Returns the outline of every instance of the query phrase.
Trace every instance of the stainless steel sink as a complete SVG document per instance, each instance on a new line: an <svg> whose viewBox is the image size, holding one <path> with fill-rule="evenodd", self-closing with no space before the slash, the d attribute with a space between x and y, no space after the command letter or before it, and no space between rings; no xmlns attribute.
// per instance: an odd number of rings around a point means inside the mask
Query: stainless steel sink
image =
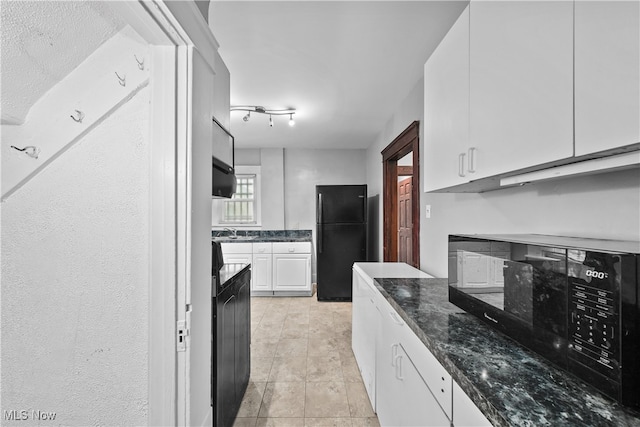
<svg viewBox="0 0 640 427"><path fill-rule="evenodd" d="M216 241L248 241L256 239L257 236L220 236L218 237L214 237L213 240Z"/></svg>
<svg viewBox="0 0 640 427"><path fill-rule="evenodd" d="M229 236L226 238L233 240L253 240L258 236Z"/></svg>

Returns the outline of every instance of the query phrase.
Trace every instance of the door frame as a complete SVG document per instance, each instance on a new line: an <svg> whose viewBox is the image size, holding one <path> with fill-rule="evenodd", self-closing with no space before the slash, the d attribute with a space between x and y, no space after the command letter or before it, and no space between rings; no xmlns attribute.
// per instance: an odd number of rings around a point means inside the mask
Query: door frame
<svg viewBox="0 0 640 427"><path fill-rule="evenodd" d="M408 154L412 153L413 180L412 195L412 218L413 222L412 243L412 266L419 268L420 250L419 236L420 228L420 217L419 210L420 206L419 191L420 181L419 172L420 168L419 159L419 121L414 121L386 147L381 152L383 160L383 262L397 262L398 241L397 237L398 225L398 214L397 207L398 201L397 188L398 174L398 160Z"/></svg>
<svg viewBox="0 0 640 427"><path fill-rule="evenodd" d="M150 241L148 347L148 425L191 425L189 386L189 340L184 350L177 350L177 330L179 321L189 327L190 269L190 256L191 150L191 55L196 46L208 60L210 67L214 69L213 58L218 45L194 2L167 2L163 0L136 0L110 3L110 7L134 29L150 46L150 82L151 94L149 128L150 152L150 201L149 225Z"/></svg>

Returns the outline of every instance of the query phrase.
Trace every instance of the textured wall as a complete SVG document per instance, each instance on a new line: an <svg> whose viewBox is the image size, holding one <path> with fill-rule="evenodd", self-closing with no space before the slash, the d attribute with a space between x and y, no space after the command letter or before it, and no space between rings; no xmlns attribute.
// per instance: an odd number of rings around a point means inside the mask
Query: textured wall
<svg viewBox="0 0 640 427"><path fill-rule="evenodd" d="M0 41L2 53L1 69L2 73L1 103L3 124L19 124L23 122L32 105L80 64L103 43L125 25L103 2L83 1L58 1L52 2L20 1L18 2L3 2L1 10L1 24Z"/></svg>
<svg viewBox="0 0 640 427"><path fill-rule="evenodd" d="M145 425L147 421L147 377L149 258L149 176L148 117L149 89L144 89L131 100L2 204L2 293L1 308L2 410L28 410L29 421L2 422L3 425L34 425L31 409L56 412L55 425Z"/></svg>

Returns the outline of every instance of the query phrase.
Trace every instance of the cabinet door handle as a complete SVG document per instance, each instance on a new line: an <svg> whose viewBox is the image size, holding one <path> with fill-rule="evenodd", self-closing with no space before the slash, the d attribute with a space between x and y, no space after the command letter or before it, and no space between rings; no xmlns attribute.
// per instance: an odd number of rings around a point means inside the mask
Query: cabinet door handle
<svg viewBox="0 0 640 427"><path fill-rule="evenodd" d="M459 156L459 161L458 168L459 166L458 175L461 177L466 177L464 169L465 163L465 158L466 154L464 153L460 153Z"/></svg>
<svg viewBox="0 0 640 427"><path fill-rule="evenodd" d="M470 147L468 151L469 158L468 159L468 172L471 173L475 173L476 171L476 155L475 157L476 148L474 147Z"/></svg>
<svg viewBox="0 0 640 427"><path fill-rule="evenodd" d="M395 312L390 310L389 313L390 317L394 320L394 322L401 326L405 324L404 323L398 316Z"/></svg>
<svg viewBox="0 0 640 427"><path fill-rule="evenodd" d="M288 252L291 253L295 252L295 248L288 248Z"/></svg>
<svg viewBox="0 0 640 427"><path fill-rule="evenodd" d="M396 360L395 360L397 356L397 352L398 344L393 344L391 347L391 364L394 368L395 366Z"/></svg>
<svg viewBox="0 0 640 427"><path fill-rule="evenodd" d="M401 355L399 355L395 357L397 361L396 364L396 378L401 381L405 380L404 379L402 375L402 362L403 356Z"/></svg>

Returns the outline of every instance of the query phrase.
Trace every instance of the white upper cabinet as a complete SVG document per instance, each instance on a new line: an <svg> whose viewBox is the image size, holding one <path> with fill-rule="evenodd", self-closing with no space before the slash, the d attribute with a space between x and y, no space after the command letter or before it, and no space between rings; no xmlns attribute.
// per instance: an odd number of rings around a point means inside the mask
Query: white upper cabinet
<svg viewBox="0 0 640 427"><path fill-rule="evenodd" d="M468 179L473 180L542 164L573 156L573 1L474 1L470 5L470 158L468 164Z"/></svg>
<svg viewBox="0 0 640 427"><path fill-rule="evenodd" d="M577 156L607 150L640 142L640 1L576 1L575 6L575 147Z"/></svg>
<svg viewBox="0 0 640 427"><path fill-rule="evenodd" d="M425 94L424 101L425 117L424 144L425 180L424 184L425 192L464 183L467 179L462 169L469 143L469 7L467 7L425 64Z"/></svg>

